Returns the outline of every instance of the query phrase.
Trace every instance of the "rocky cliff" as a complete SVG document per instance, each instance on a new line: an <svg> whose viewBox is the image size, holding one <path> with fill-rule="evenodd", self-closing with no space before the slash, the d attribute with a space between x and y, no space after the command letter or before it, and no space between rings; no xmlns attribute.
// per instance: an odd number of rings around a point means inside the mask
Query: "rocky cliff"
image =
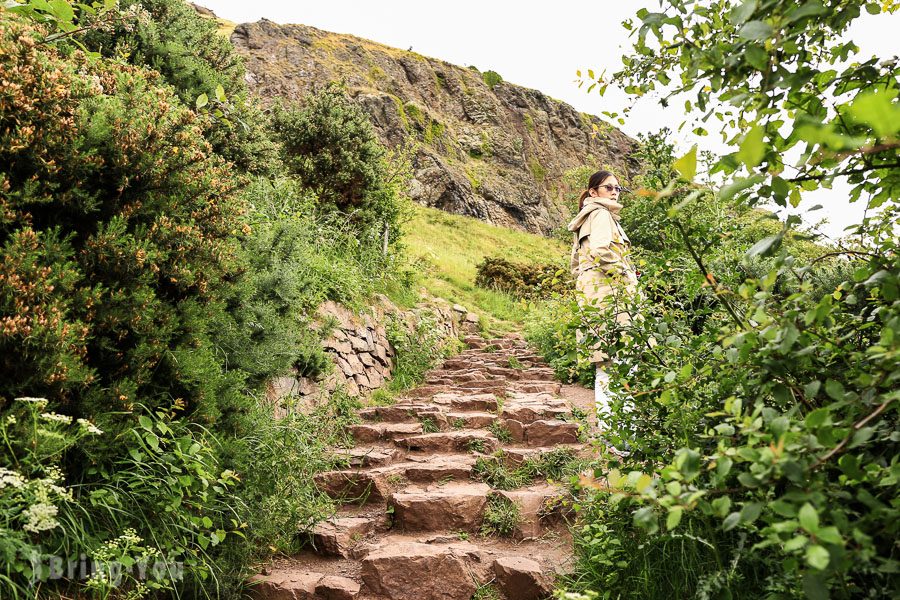
<svg viewBox="0 0 900 600"><path fill-rule="evenodd" d="M633 174L638 166L633 156L636 142L596 117L578 111L537 91L502 81L492 72L483 73L351 36L336 34L301 25L281 25L266 20L236 26L230 38L246 60L248 85L263 97L301 99L305 93L330 81L342 81L350 93L370 115L382 139L393 148L415 140L414 175L409 194L418 203L473 217L499 225L545 234L558 227L570 215L562 200L566 190L562 175L576 167L611 165L621 174Z"/></svg>

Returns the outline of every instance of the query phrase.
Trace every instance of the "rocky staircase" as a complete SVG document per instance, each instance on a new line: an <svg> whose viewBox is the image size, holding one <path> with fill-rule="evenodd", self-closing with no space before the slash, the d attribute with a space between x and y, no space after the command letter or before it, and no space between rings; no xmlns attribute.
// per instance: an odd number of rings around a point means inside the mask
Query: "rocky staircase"
<svg viewBox="0 0 900 600"><path fill-rule="evenodd" d="M560 396L561 385L553 380L553 373L519 336L490 340L474 337L465 339L470 348L430 373L424 385L410 391L394 405L360 409L361 422L351 427L356 446L338 451L346 468L318 474L315 484L342 505L335 516L312 530L308 550L274 563L254 579L251 594L258 600L318 599L331 600L468 600L473 597L539 600L550 596L556 574L566 571L571 559L571 541L566 524L566 489L544 479L540 469L517 485L490 486L489 465L509 474L524 464L539 465L543 457L560 456L576 461L587 449L580 439L583 426L572 418L572 406Z"/></svg>

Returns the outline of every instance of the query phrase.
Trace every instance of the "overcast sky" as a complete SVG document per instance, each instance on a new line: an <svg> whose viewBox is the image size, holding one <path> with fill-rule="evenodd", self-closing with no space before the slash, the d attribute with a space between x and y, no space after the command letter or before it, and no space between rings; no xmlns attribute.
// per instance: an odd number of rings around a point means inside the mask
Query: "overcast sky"
<svg viewBox="0 0 900 600"><path fill-rule="evenodd" d="M611 90L603 97L580 90L575 83L577 70L614 71L621 65L620 57L629 46L627 31L619 25L643 6L658 6L658 2L645 0L591 1L560 0L534 4L518 1L464 0L442 3L402 0L359 1L341 0L294 1L280 0L198 0L221 17L239 23L265 18L280 23L301 23L329 31L350 34L454 63L498 72L506 81L537 89L584 112L599 115L604 111L620 111L629 101L624 94ZM861 48L861 57L900 55L900 12L893 15L862 16L848 34ZM828 209L807 215L808 223L827 216L831 222L822 231L836 237L846 225L860 221L863 209L861 203L849 204L840 188L805 196L801 209L820 203ZM684 120L683 107L672 106L666 111L650 98L638 102L621 130L630 135L655 131L667 126L674 129ZM722 148L716 135L698 139L686 132L675 140L684 152L695 143L712 150Z"/></svg>

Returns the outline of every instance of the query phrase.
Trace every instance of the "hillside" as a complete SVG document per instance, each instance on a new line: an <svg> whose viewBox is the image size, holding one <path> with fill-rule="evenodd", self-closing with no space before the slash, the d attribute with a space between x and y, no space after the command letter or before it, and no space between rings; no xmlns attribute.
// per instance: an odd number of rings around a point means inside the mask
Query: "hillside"
<svg viewBox="0 0 900 600"><path fill-rule="evenodd" d="M267 20L236 26L230 40L246 61L248 86L264 98L300 99L309 91L333 81L340 81L370 116L383 142L392 147L400 147L408 140L417 141L413 163L414 175L409 195L420 204L508 227L546 235L569 217L563 203L565 171L585 165L611 165L622 174L633 174L638 166L633 156L637 143L597 117L580 112L537 91L503 81L496 73L463 67L347 35L335 34L304 25L281 25Z"/></svg>
<svg viewBox="0 0 900 600"><path fill-rule="evenodd" d="M507 294L475 286L476 267L486 256L499 257L518 262L562 264L568 248L560 242L525 232L514 231L462 216L449 214L425 207L417 207L411 220L404 228L404 238L409 256L422 275L421 283L431 294L462 305L486 318L484 325L496 332L519 328L526 312L519 301Z"/></svg>

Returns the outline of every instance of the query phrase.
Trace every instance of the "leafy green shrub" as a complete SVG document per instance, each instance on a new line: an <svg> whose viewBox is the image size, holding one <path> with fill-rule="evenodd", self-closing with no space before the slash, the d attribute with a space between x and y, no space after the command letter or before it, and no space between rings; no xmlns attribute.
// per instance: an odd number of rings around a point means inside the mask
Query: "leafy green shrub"
<svg viewBox="0 0 900 600"><path fill-rule="evenodd" d="M526 338L541 354L554 371L556 378L564 382L577 382L589 387L593 386L595 374L595 367L586 360L584 347L577 343L577 332L582 326L582 312L573 296L557 296L532 308L525 332Z"/></svg>
<svg viewBox="0 0 900 600"><path fill-rule="evenodd" d="M598 469L583 502L585 517L578 546L581 567L572 586L632 598L663 596L711 598L888 598L898 590L898 425L898 329L900 325L900 264L896 231L900 175L894 147L877 143L898 137L896 64L877 61L847 62L843 58L856 47L844 34L863 8L874 14L892 9L874 3L850 2L839 12L803 9L778 3L694 2L665 2L660 13L639 12L641 35L618 77L628 90L641 95L670 80L711 117L722 119L736 109L745 117L723 130L733 151L713 162L728 184L714 192L696 183L696 148L672 164L678 175L647 195L670 242L646 253L643 283L656 292L634 302L639 317L604 336L603 342L615 357L610 441L631 451L627 456L608 455L608 468ZM846 176L852 199L865 198L878 215L868 215L837 248L811 245L791 234L800 219L791 216L781 224L758 221L751 206L771 199L782 206L800 204L803 192L823 188ZM695 212L725 208L728 219L751 218L742 228L697 218ZM773 72L763 45L779 54L777 72L792 74L777 83L764 79ZM688 304L698 291L710 295L699 321ZM788 175L783 160L797 147L804 151ZM666 43L674 52L662 58L652 49ZM655 24L678 22L672 32L664 33ZM784 25L776 32L769 27L770 18Z"/></svg>
<svg viewBox="0 0 900 600"><path fill-rule="evenodd" d="M415 325L411 327L395 317L390 320L387 329L387 338L395 350L394 368L389 386L390 391L399 392L409 389L424 381L425 374L442 359L458 351L460 344L459 340L447 337L440 323L438 314L428 308L418 311Z"/></svg>
<svg viewBox="0 0 900 600"><path fill-rule="evenodd" d="M500 290L518 297L534 298L539 297L546 297L555 292L562 293L569 290L574 286L569 275L565 271L554 265L544 265L515 263L499 257L485 257L483 261L477 265L476 285L488 289Z"/></svg>
<svg viewBox="0 0 900 600"><path fill-rule="evenodd" d="M503 80L502 76L498 73L492 70L487 70L482 73L482 78L484 82L488 87L492 89L496 86L500 84Z"/></svg>
<svg viewBox="0 0 900 600"><path fill-rule="evenodd" d="M316 93L308 95L300 106L276 105L273 110L272 129L283 148L284 159L291 173L295 175L303 186L316 194L319 206L340 211L357 226L358 234L364 242L380 245L385 228L395 231L405 214L399 191L402 184L402 167L389 164L387 152L378 139L366 114L348 98L342 88L332 85Z"/></svg>
<svg viewBox="0 0 900 600"><path fill-rule="evenodd" d="M218 34L215 21L201 17L190 3L180 0L127 0L120 3L120 10L125 14L138 8L145 13L139 18L118 22L112 27L91 28L83 37L84 46L109 58L120 59L124 56L130 64L149 68L159 72L186 106L194 107L202 95L209 103L201 108L205 118L201 121L202 131L216 153L235 164L242 171L272 175L280 171L277 143L267 134L267 119L246 86L243 61L227 38Z"/></svg>
<svg viewBox="0 0 900 600"><path fill-rule="evenodd" d="M220 298L225 295L236 272L237 238L232 232L241 231L244 207L234 191L235 181L227 167L202 140L196 118L168 89L154 85L155 75L136 68L97 61L79 65L61 60L52 50L29 43L32 35L21 23L4 17L2 67L16 90L0 107L2 146L0 248L3 275L0 285L0 311L10 319L0 338L0 398L39 394L65 405L72 417L99 415L105 421L121 420L120 411L131 411L138 400L162 407L179 397L189 412L199 411L215 419L219 399L233 383L224 377L209 338L210 315L223 314Z"/></svg>

